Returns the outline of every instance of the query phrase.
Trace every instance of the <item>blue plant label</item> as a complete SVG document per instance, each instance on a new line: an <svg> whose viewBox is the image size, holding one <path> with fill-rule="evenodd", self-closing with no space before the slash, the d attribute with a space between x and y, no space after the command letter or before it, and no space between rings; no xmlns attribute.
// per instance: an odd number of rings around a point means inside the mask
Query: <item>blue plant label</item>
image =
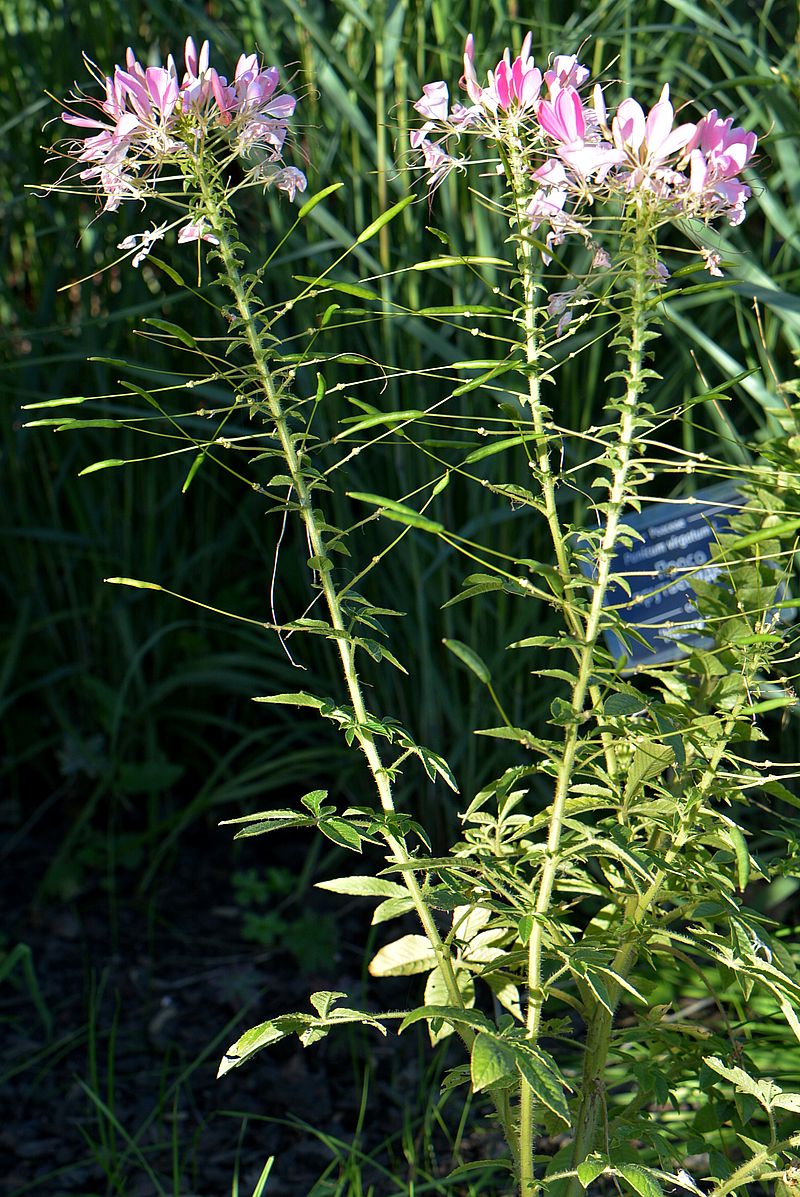
<svg viewBox="0 0 800 1197"><path fill-rule="evenodd" d="M713 581L724 567L712 561L712 548L721 532L727 531L730 516L744 506L744 498L727 483L701 490L688 499L648 505L641 513L623 517L623 525L638 534L617 547L612 563L612 573L625 579L626 585L611 583L604 600L636 634L624 638L609 629L605 634L606 642L614 658L626 657L625 671L680 658L687 647L701 647L711 643L703 634L704 622L694 606L693 580Z"/></svg>

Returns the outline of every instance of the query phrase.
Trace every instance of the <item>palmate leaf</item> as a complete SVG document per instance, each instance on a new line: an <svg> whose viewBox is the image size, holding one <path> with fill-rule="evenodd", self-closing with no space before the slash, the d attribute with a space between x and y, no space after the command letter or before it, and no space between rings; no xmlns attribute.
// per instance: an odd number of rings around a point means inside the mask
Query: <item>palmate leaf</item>
<svg viewBox="0 0 800 1197"><path fill-rule="evenodd" d="M258 1052L292 1034L297 1034L304 1046L309 1046L323 1038L336 1026L354 1023L371 1026L385 1036L386 1028L380 1020L368 1012L335 1005L345 994L339 991L318 991L311 995L310 1001L316 1013L295 1012L268 1020L248 1030L236 1040L226 1052L219 1066L218 1078L245 1062Z"/></svg>

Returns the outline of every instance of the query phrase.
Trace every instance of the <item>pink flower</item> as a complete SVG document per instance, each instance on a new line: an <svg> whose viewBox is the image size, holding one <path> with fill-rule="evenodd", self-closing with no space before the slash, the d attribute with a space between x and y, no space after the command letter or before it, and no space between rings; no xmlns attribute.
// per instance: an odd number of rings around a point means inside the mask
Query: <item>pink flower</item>
<svg viewBox="0 0 800 1197"><path fill-rule="evenodd" d="M274 185L277 189L286 192L291 202L293 201L297 192L304 193L308 184L304 173L295 167L286 167L276 173L272 180Z"/></svg>
<svg viewBox="0 0 800 1197"><path fill-rule="evenodd" d="M217 136L240 153L247 153L255 144L267 148L270 162L279 162L296 102L292 96L278 94L279 72L277 67L262 68L255 53L240 55L231 84L210 65L208 41L198 51L192 37L188 37L184 49L186 72L180 84L173 55L168 55L165 66L142 67L131 48L126 51L124 67L118 65L111 76L103 76L87 58L87 66L94 79L104 87L104 99L97 100L78 92L70 98L74 106L61 113L63 122L84 132L63 147L63 153L81 166L79 177L84 181L96 180L107 210L115 210L124 198L144 198L153 191L163 167L177 164L188 148L193 154L205 139ZM293 195L305 185L305 176L298 171L284 175L284 190Z"/></svg>
<svg viewBox="0 0 800 1197"><path fill-rule="evenodd" d="M576 55L556 55L552 61L551 67L544 73L544 80L548 90L550 98L554 98L557 91L565 87L579 88L589 78L590 72L586 67L578 63Z"/></svg>
<svg viewBox="0 0 800 1197"><path fill-rule="evenodd" d="M192 222L184 226L179 230L177 239L179 243L183 244L202 240L215 245L219 245L219 239L212 233L206 230L206 221L202 219L196 222Z"/></svg>
<svg viewBox="0 0 800 1197"><path fill-rule="evenodd" d="M636 100L628 97L619 106L611 127L614 144L623 156L627 166L625 186L629 189L640 187L666 195L674 184L681 185L683 179L671 177L670 168L684 156L686 147L695 134L696 126L688 123L673 129L674 111L669 99L669 85L665 83L658 101L645 118L643 110Z"/></svg>
<svg viewBox="0 0 800 1197"><path fill-rule="evenodd" d="M413 146L422 151L425 166L429 174L429 185L431 190L436 189L452 170L463 168L464 160L451 155L445 150L441 142L434 142L424 137Z"/></svg>
<svg viewBox="0 0 800 1197"><path fill-rule="evenodd" d="M512 61L508 48L494 70L488 72L486 88L479 84L474 65L474 38L470 32L466 40L464 54L464 73L461 82L473 103L491 116L495 116L499 111L506 115L523 113L533 107L539 97L542 81L541 71L534 65L534 60L530 53L532 34L528 33L525 38L519 55Z"/></svg>
<svg viewBox="0 0 800 1197"><path fill-rule="evenodd" d="M582 178L596 177L601 182L611 167L622 161L623 155L607 143L600 140L593 122L586 110L576 89L571 84L557 90L554 99L541 100L537 107L537 117L542 130L558 143L557 153L562 160Z"/></svg>
<svg viewBox="0 0 800 1197"><path fill-rule="evenodd" d="M697 125L686 151L690 159L690 192L702 200L708 212L720 211L727 216L732 225L740 224L744 217L744 204L751 194L749 187L738 178L738 174L749 162L755 151L757 143L756 135L734 126L732 118L721 120L716 110L711 110Z"/></svg>
<svg viewBox="0 0 800 1197"><path fill-rule="evenodd" d="M143 232L130 235L117 245L119 249L136 251L132 258L132 265L136 269L149 254L155 242L163 238L167 228L166 223Z"/></svg>

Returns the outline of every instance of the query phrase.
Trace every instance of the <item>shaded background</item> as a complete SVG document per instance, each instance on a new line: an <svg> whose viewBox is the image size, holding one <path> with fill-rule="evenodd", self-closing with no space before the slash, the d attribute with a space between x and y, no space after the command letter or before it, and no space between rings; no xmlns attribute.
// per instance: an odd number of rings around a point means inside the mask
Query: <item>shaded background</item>
<svg viewBox="0 0 800 1197"><path fill-rule="evenodd" d="M252 695L301 688L339 695L335 661L311 640L291 648L304 674L267 633L164 595L103 586L107 576L134 576L246 618L266 619L280 523L260 497L220 472L204 470L184 495L185 457L77 476L93 460L146 456L141 436L130 429L65 432L24 428L23 405L67 396L104 395L107 415L131 414L117 367L87 358L123 359L164 378L184 363L132 334L133 323L148 315L176 319L197 334L218 335L215 312L171 294L158 270L111 266L120 239L143 226L135 204L97 221L92 197L37 194L30 185L50 177L41 150L59 135L53 101L83 77L81 51L108 70L130 43L142 59L180 53L185 35L209 39L219 68L255 46L285 70L300 95L298 147L307 160L310 192L338 180L345 184L274 264L263 283L267 301L290 294L293 275L315 273L414 182L404 147L410 105L426 80L458 77L464 34L474 29L485 65L508 43L518 5L431 0L137 3L2 0L0 123L2 476L2 871L5 967L0 992L5 1044L0 1192L205 1194L252 1190L269 1154L278 1153L269 1193L403 1192L409 1177L442 1193L451 1163L498 1150L479 1121L461 1124L459 1103L445 1101L440 1120L419 1042L388 1052L356 1032L307 1053L282 1047L214 1086L220 1052L246 1025L304 1003L312 988L344 989L367 1004L405 1000L363 975L369 915L312 891L312 878L344 871L332 845L292 839L234 845L219 820L288 801L323 783L343 802L363 800L361 767L325 723L252 704ZM720 108L763 137L748 220L728 238L739 287L723 304L710 292L673 301L665 328L667 371L657 400L666 404L698 390L698 360L709 386L750 371L732 397L681 430L687 444L738 461L743 440L770 427L771 411L789 401L798 337L798 36L794 4L587 2L537 5L534 52L572 51L587 39L583 60L629 80L645 101L669 79L674 101ZM484 691L442 658L443 635L475 645L504 679L503 702L513 721L536 726L550 703L504 646L549 617L506 594L441 610L470 569L433 538L416 537L369 578L369 597L408 613L393 626L392 649L414 671L411 686L386 666L368 674L376 702L448 758L468 799L507 759L471 731L492 720ZM428 205L416 204L336 273L355 282L436 254L441 244L424 226L434 223L464 250L492 254L498 236L488 211L471 207L464 188L446 185ZM325 348L423 368L474 355L475 345L454 325L427 326L399 317L329 333ZM491 504L482 489L452 485L440 500L447 526L502 546L527 538L530 557L548 559L542 530ZM390 439L348 466L348 488L402 496L431 475L425 461ZM339 366L336 380L354 385L327 400L321 426L333 436L354 396L383 407L424 407L439 393L434 379L368 386L364 369ZM443 846L455 831L458 800L409 773L400 798ZM309 601L304 545L291 529L281 544L276 600L282 619L301 615ZM601 409L605 371L599 349L560 388L566 419L587 425ZM246 198L242 229L256 261L263 260L288 220L287 205L253 191ZM480 292L428 273L399 297L412 304L479 302ZM789 875L762 897L764 912L792 924L797 883ZM370 521L355 541L362 562L387 546L387 533ZM798 721L791 716L780 734L783 760L798 755ZM221 392L198 392L198 428ZM186 246L171 262L191 278L195 259ZM347 524L355 518L338 492L330 501ZM327 1139L282 1121L307 1118Z"/></svg>

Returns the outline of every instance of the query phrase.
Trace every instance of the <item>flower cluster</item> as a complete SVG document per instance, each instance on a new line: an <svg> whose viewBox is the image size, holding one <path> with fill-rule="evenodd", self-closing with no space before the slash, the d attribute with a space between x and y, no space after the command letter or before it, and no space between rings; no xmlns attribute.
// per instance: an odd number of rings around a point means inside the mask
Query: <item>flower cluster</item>
<svg viewBox="0 0 800 1197"><path fill-rule="evenodd" d="M61 144L60 151L78 165L79 180L95 184L107 210L116 210L124 199L146 199L165 167L177 165L181 171L212 135L221 138L231 154L256 156L258 177L293 196L305 190L306 178L298 168L283 166L282 154L296 100L279 92L279 70L273 66L263 69L256 54L240 55L231 81L209 65L209 42L204 42L199 53L191 36L185 42L185 71L181 81L172 54L163 66L142 67L129 47L124 67L117 65L112 76L103 76L87 58L87 68L105 92L101 100L77 91L60 117L68 126L86 131L74 140ZM216 240L202 220L191 214L179 233L179 241ZM135 236L135 241L121 248L137 248L136 265L163 227Z"/></svg>
<svg viewBox="0 0 800 1197"><path fill-rule="evenodd" d="M739 177L756 149L756 138L713 110L696 123L676 124L667 84L648 114L634 98L623 99L610 120L601 86L595 85L590 101L582 92L590 73L574 56L556 55L543 73L533 62L530 33L513 62L509 50L482 84L475 69L473 36L467 37L464 54L464 73L459 83L471 103L450 105L447 83L439 81L425 85L415 108L425 120L411 135L411 147L422 152L432 185L437 185L453 168L464 168L467 159L453 155L451 147L468 133L492 140L501 146L504 158L523 165L527 189L526 214L533 230L546 223L548 249L573 231L588 239L588 232L580 219L580 206L614 195L644 197L668 218L683 215L709 220L724 215L733 226L741 222L750 190Z"/></svg>

